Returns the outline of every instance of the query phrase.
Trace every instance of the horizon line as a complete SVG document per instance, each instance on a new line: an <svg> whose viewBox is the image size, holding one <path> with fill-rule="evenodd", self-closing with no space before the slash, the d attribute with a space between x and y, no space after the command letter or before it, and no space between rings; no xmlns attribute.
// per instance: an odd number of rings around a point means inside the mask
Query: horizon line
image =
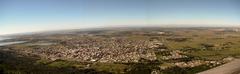
<svg viewBox="0 0 240 74"><path fill-rule="evenodd" d="M165 25L161 25L163 26L157 25L152 25L146 26L146 25L130 26L123 25L119 26L102 26L94 27L78 28L70 28L60 29L44 30L33 31L25 32L20 32L10 33L0 34L0 36L7 36L12 35L27 34L41 33L46 32L57 31L72 30L89 30L100 29L104 29L119 28L135 28L133 27L138 28L145 28L143 27L148 28L154 27L161 28L240 28L240 25L232 26L233 25L229 26L179 26L184 24L178 24L178 26L173 26L171 25L175 25L177 24L172 24L170 25L172 26L167 26L167 24ZM189 23L188 25L190 25Z"/></svg>

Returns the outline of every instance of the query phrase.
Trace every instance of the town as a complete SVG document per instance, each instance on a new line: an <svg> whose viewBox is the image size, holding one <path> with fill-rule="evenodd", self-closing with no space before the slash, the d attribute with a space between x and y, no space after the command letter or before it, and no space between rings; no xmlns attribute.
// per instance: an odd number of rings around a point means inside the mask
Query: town
<svg viewBox="0 0 240 74"><path fill-rule="evenodd" d="M95 30L81 31L71 31L64 33L59 32L59 33L48 34L46 33L39 33L28 35L23 35L19 36L11 40L16 40L27 41L24 43L2 46L1 51L14 53L19 56L35 58L35 65L45 65L53 67L61 68L74 67L81 70L88 69L93 69L97 71L106 71L110 73L129 73L133 72L135 73L142 72L138 70L138 66L141 65L146 68L143 73L167 73L178 74L170 71L177 70L182 70L178 73L195 73L210 69L215 67L229 62L235 59L240 57L239 47L240 41L240 34L238 28L135 28L133 29L129 28L116 29L118 30L110 29ZM111 68L106 64L111 64ZM6 60L8 58L5 58L0 61ZM67 64L67 66L61 66Z"/></svg>

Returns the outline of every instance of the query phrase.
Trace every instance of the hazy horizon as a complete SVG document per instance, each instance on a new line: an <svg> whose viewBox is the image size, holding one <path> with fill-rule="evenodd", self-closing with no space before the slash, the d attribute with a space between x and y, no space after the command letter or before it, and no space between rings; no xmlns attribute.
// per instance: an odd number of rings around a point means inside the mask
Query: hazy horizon
<svg viewBox="0 0 240 74"><path fill-rule="evenodd" d="M240 1L238 0L70 0L26 0L1 0L0 3L0 35L18 33L33 32L46 31L57 30L74 29L97 28L108 27L131 26L149 26L172 27L240 27Z"/></svg>

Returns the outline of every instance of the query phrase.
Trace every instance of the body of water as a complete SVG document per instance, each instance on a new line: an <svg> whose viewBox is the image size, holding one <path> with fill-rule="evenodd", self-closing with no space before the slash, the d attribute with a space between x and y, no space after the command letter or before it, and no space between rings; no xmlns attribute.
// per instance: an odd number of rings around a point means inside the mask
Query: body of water
<svg viewBox="0 0 240 74"><path fill-rule="evenodd" d="M11 39L12 38L0 37L0 41L7 40L7 39Z"/></svg>
<svg viewBox="0 0 240 74"><path fill-rule="evenodd" d="M25 43L27 41L15 41L13 42L0 42L0 46L10 45L14 44Z"/></svg>
<svg viewBox="0 0 240 74"><path fill-rule="evenodd" d="M0 46L10 45L14 44L25 43L27 41L18 41L6 42L1 42L1 41L9 39L13 39L12 38L8 38L0 37Z"/></svg>

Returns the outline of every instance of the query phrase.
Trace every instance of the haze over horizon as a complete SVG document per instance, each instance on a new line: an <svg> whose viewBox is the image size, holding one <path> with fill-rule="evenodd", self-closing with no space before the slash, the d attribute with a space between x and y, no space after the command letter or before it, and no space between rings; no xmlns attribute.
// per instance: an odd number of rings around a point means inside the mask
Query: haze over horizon
<svg viewBox="0 0 240 74"><path fill-rule="evenodd" d="M240 0L0 0L0 35L7 34L27 32L46 31L51 30L74 29L90 28L105 27L128 26L158 26L171 27L175 26L198 27L227 27L240 26Z"/></svg>

